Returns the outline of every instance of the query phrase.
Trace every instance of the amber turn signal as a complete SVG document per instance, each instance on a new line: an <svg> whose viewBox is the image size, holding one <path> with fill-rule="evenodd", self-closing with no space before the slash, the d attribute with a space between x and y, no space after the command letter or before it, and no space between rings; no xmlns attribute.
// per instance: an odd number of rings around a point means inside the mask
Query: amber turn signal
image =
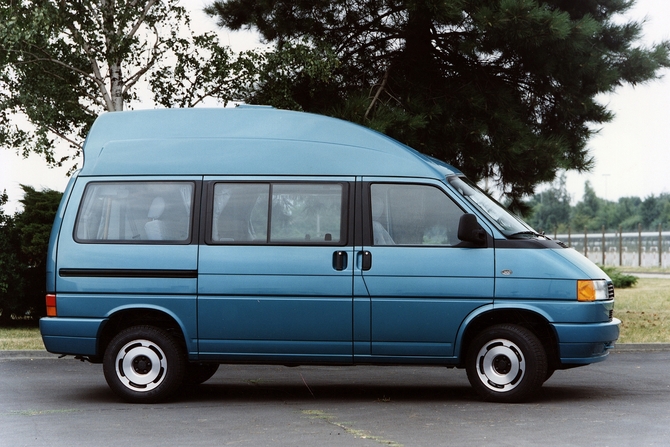
<svg viewBox="0 0 670 447"><path fill-rule="evenodd" d="M604 280L577 280L577 297L578 301L587 302L592 302L598 300L604 300L608 299L607 286L607 282Z"/></svg>

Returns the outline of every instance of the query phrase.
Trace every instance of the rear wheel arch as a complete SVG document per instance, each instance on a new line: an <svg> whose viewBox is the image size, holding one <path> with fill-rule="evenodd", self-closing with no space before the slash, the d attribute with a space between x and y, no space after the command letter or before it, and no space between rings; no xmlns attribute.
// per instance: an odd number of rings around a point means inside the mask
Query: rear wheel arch
<svg viewBox="0 0 670 447"><path fill-rule="evenodd" d="M96 357L101 361L110 342L120 332L128 328L141 325L148 326L152 326L163 330L167 332L178 341L181 347L186 351L186 341L184 331L176 319L167 313L156 309L135 308L133 309L126 309L113 313L102 327L98 339L98 354Z"/></svg>

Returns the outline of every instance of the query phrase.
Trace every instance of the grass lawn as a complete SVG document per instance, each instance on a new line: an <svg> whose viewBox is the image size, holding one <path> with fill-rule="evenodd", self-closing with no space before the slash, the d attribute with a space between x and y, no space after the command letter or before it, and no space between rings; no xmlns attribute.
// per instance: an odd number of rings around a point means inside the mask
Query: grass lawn
<svg viewBox="0 0 670 447"><path fill-rule="evenodd" d="M615 289L615 310L614 315L622 321L619 343L641 343L670 342L670 279L640 278L636 286L626 289Z"/></svg>
<svg viewBox="0 0 670 447"><path fill-rule="evenodd" d="M659 342L670 343L670 279L640 278L636 286L626 289L615 289L615 316L622 321L620 337L618 343L654 343ZM43 350L44 346L37 328L0 328L0 350Z"/></svg>
<svg viewBox="0 0 670 447"><path fill-rule="evenodd" d="M0 328L0 350L44 350L45 348L40 336L39 329L35 328Z"/></svg>

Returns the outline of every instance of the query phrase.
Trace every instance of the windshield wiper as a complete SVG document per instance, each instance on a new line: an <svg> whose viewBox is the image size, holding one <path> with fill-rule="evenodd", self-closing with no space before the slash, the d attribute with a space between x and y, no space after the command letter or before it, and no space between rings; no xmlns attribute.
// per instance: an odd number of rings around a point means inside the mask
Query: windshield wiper
<svg viewBox="0 0 670 447"><path fill-rule="evenodd" d="M544 233L545 232L540 233L533 231L529 230L527 231L523 231L514 233L510 235L508 235L508 238L521 239L525 237L525 236L529 236L538 238L549 239Z"/></svg>

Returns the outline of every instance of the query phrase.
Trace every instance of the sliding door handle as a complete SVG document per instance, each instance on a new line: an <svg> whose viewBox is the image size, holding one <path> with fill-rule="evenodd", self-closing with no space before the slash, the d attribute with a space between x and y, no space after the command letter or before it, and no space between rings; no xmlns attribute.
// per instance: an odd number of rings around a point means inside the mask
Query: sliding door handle
<svg viewBox="0 0 670 447"><path fill-rule="evenodd" d="M370 251L365 250L361 252L362 258L361 266L361 270L366 271L370 270L372 266L372 255Z"/></svg>
<svg viewBox="0 0 670 447"><path fill-rule="evenodd" d="M342 271L347 268L348 260L347 251L338 251L333 252L333 268L338 271Z"/></svg>

